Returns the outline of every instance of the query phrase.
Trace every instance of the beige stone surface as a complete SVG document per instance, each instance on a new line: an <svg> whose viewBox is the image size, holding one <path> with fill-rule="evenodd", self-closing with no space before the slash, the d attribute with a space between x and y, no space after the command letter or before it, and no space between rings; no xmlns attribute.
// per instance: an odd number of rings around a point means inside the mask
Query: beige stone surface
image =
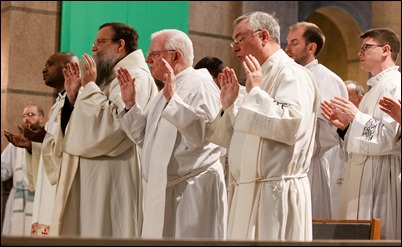
<svg viewBox="0 0 402 247"><path fill-rule="evenodd" d="M9 68L9 55L10 37L9 32L10 34L10 11L3 11L5 12L1 14L1 64L1 88L3 93L3 88L5 88L8 82ZM2 106L3 108L3 103Z"/></svg>
<svg viewBox="0 0 402 247"><path fill-rule="evenodd" d="M10 43L10 48L9 68L12 73L9 74L10 81L8 86L14 89L21 89L40 92L54 92L52 89L43 84L42 71L48 57L53 53L59 49L59 38L56 34L59 24L57 14L51 15L32 12L13 11L11 18L11 28L10 39L14 41Z"/></svg>
<svg viewBox="0 0 402 247"><path fill-rule="evenodd" d="M198 35L191 35L190 33L190 38L192 41L195 48L194 65L202 58L206 56L214 56L218 58L223 61L226 66L230 65L234 67L235 69L239 69L240 64L237 60L234 53L231 51L230 42L232 41L214 38Z"/></svg>
<svg viewBox="0 0 402 247"><path fill-rule="evenodd" d="M190 1L189 20L189 24L190 34L192 30L193 31L224 36L231 39L233 28L232 24L236 17L241 16L241 8L242 2L236 1Z"/></svg>
<svg viewBox="0 0 402 247"><path fill-rule="evenodd" d="M321 52L317 58L319 62L328 68L344 80L346 80L348 72L347 63L344 62L347 60L347 48L343 39L341 30L325 15L320 13L314 13L306 20L317 24L324 34L326 38L325 44Z"/></svg>
<svg viewBox="0 0 402 247"><path fill-rule="evenodd" d="M311 14L307 20L317 24L326 36L326 42L322 51L318 56L319 61L330 69L344 80L354 80L358 82L366 88L365 84L368 78L368 74L359 69L359 61L358 52L360 48L361 41L359 37L362 32L357 22L353 18L351 14L340 8L335 6L328 6L317 9L315 13Z"/></svg>
<svg viewBox="0 0 402 247"><path fill-rule="evenodd" d="M21 122L20 116L23 108L26 104L35 103L44 107L46 113L53 104L55 97L54 89L48 87L44 84L42 76L42 71L47 58L56 51L58 51L60 22L60 11L59 13L60 2L20 2L12 1L2 3L2 12L1 17L2 21L1 50L1 88L2 92L1 99L1 132L5 129L12 131L17 131L16 124ZM1 139L1 145L2 151L7 144L7 142L2 132Z"/></svg>
<svg viewBox="0 0 402 247"><path fill-rule="evenodd" d="M45 11L49 11L53 12L55 11L59 11L59 9L60 1L11 1L11 5L14 7L23 8L27 8L33 10Z"/></svg>
<svg viewBox="0 0 402 247"><path fill-rule="evenodd" d="M377 28L382 27L390 28L399 35L401 39L401 1L373 1L372 10L373 8L372 15L372 22L373 28ZM396 63L399 67L401 64L401 53L400 53ZM394 18L398 16L400 18Z"/></svg>
<svg viewBox="0 0 402 247"><path fill-rule="evenodd" d="M1 9L4 10L2 9L7 8L11 6L11 1L1 1Z"/></svg>

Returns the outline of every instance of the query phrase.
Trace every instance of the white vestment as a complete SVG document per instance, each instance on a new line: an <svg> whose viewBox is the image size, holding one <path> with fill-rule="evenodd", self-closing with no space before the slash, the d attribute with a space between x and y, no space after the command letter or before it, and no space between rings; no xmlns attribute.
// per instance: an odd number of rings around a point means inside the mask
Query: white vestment
<svg viewBox="0 0 402 247"><path fill-rule="evenodd" d="M48 114L49 118L45 126L47 133L42 143L38 143L32 142L32 155L26 155L29 161L28 164L30 170L37 170L37 174L33 174L35 183L35 195L33 207L32 225L31 236L48 236L50 231L50 227L55 197L57 179L53 179L58 176L58 170L60 166L60 154L55 146L59 134L61 107L63 106L66 94L64 93L60 93L54 104ZM39 156L38 162L35 161L35 156Z"/></svg>
<svg viewBox="0 0 402 247"><path fill-rule="evenodd" d="M308 173L307 172L310 183L312 200L312 215L313 219L328 219L332 218L332 203L330 177L330 166L335 165L330 162L325 155L326 152L333 147L338 145L338 135L335 127L322 116L320 108L319 110L317 120L317 124L314 149L312 160ZM316 80L317 87L319 90L320 98L320 102L332 99L336 96L348 99L348 94L346 86L342 79L333 72L321 64L319 64L317 58L304 67L308 69L312 72Z"/></svg>
<svg viewBox="0 0 402 247"><path fill-rule="evenodd" d="M136 143L142 145L142 171L145 184L144 193L144 221L142 237L147 238L160 238L164 237L189 238L225 239L227 215L227 199L223 168L220 162L221 148L206 140L206 131L207 125L218 113L221 107L218 88L209 73L206 69L195 70L191 66L176 75L176 84L175 93L167 105L162 91L157 95L148 112L143 111L137 104L120 119L124 129Z"/></svg>
<svg viewBox="0 0 402 247"><path fill-rule="evenodd" d="M400 177L401 161L400 125L387 114L379 109L378 101L385 95L396 100L401 99L401 76L398 65L385 70L368 80L367 84L372 87L364 96L359 105L359 110L348 129L343 144L343 150L350 153L348 172L345 177L345 182L342 197L341 217L352 219L364 219L381 218L381 239L401 239L401 181Z"/></svg>
<svg viewBox="0 0 402 247"><path fill-rule="evenodd" d="M23 236L30 236L31 232L32 212L34 192L29 190L26 166L25 149L17 147L9 143L3 151L1 155L1 182L5 181L13 177L13 186L10 191L4 212L4 216L2 228L2 235Z"/></svg>
<svg viewBox="0 0 402 247"><path fill-rule="evenodd" d="M344 177L348 169L348 157L344 155L341 149L340 145L336 145L325 153L325 155L330 164L330 181L331 197L332 219L341 219L340 209L341 201L341 194L344 183Z"/></svg>
<svg viewBox="0 0 402 247"><path fill-rule="evenodd" d="M139 236L142 218L141 179L136 146L122 130L116 116L124 109L124 103L121 98L121 92L116 76L117 70L121 67L127 68L136 80L137 103L146 108L157 92L157 88L146 64L141 50L136 50L125 57L117 63L113 69L113 73L106 81L105 87L101 89L93 82L89 82L79 93L76 100L68 123L63 141L59 143L63 149L60 177L56 194L56 201L52 219L52 235L68 235L90 237L104 237L109 236L126 238Z"/></svg>
<svg viewBox="0 0 402 247"><path fill-rule="evenodd" d="M319 101L318 89L316 88L314 76L306 69L294 62L283 50L279 50L266 60L262 66L262 86L254 88L246 95L239 109L235 103L225 111L222 117L218 116L211 125L211 129L216 131L209 135L210 139L227 147L224 142L230 142L229 153L230 172L233 180L230 190L229 205L228 239L283 240L294 240L299 241L312 240L311 196L307 172L311 162Z"/></svg>

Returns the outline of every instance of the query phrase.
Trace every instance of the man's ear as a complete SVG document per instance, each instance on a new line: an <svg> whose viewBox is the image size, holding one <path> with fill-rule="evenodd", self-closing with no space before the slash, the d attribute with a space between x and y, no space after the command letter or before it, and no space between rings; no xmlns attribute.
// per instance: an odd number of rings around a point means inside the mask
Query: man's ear
<svg viewBox="0 0 402 247"><path fill-rule="evenodd" d="M313 42L313 43L308 44L308 50L314 53L315 53L315 51L317 48L317 44Z"/></svg>
<svg viewBox="0 0 402 247"><path fill-rule="evenodd" d="M270 39L270 33L267 31L269 30L263 29L259 32L261 32L260 37L262 37L262 42L264 47L267 44Z"/></svg>
<svg viewBox="0 0 402 247"><path fill-rule="evenodd" d="M382 47L383 51L383 52L387 52L391 53L391 49L390 45L385 45Z"/></svg>
<svg viewBox="0 0 402 247"><path fill-rule="evenodd" d="M222 79L223 77L223 72L220 72L216 78L218 83L219 88L220 88Z"/></svg>
<svg viewBox="0 0 402 247"><path fill-rule="evenodd" d="M118 49L121 50L125 49L125 40L124 39L120 39L119 41L119 45Z"/></svg>

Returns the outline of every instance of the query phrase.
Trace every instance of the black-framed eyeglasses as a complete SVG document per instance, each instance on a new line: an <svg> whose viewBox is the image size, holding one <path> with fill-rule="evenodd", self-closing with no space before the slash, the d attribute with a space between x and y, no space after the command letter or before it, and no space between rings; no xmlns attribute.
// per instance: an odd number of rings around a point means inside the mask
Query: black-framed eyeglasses
<svg viewBox="0 0 402 247"><path fill-rule="evenodd" d="M235 44L240 46L244 44L248 37L250 37L249 34L251 33L246 33L248 34L241 35L239 39L234 39L233 42L230 43L230 47L231 45L232 49ZM252 33L253 35L263 30L257 30Z"/></svg>
<svg viewBox="0 0 402 247"><path fill-rule="evenodd" d="M120 39L112 38L110 39L99 39L94 41L93 46L98 46L101 44L107 43L105 42L109 40L113 41L117 41Z"/></svg>
<svg viewBox="0 0 402 247"><path fill-rule="evenodd" d="M386 45L369 44L363 44L360 49L360 51L366 52L364 51L366 51L372 47L382 47Z"/></svg>
<svg viewBox="0 0 402 247"><path fill-rule="evenodd" d="M30 118L36 116L37 116L37 114L30 112L28 113L26 113L21 116L23 118L28 118L29 117Z"/></svg>
<svg viewBox="0 0 402 247"><path fill-rule="evenodd" d="M156 59L157 59L161 57L162 53L167 52L174 52L177 50L164 50L160 51L155 51L149 52L146 54L146 58L151 57L149 58Z"/></svg>

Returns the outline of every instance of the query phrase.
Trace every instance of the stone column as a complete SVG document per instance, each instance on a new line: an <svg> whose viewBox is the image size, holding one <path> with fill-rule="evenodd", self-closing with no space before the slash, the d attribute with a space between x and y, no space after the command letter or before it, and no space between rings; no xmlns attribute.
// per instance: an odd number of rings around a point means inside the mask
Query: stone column
<svg viewBox="0 0 402 247"><path fill-rule="evenodd" d="M27 104L36 104L42 106L46 113L54 103L55 99L55 91L44 84L42 77L42 70L48 57L59 49L60 17L60 1L1 1L1 150L3 151L8 142L4 136L3 130L8 130L14 133L18 133L16 126L22 122L21 114L24 108ZM5 184L2 183L1 190L1 219L4 219L4 209L12 183L11 179Z"/></svg>
<svg viewBox="0 0 402 247"><path fill-rule="evenodd" d="M401 1L387 1L383 2L377 1L372 1L372 28L389 28L398 34L399 38L401 38ZM401 51L395 64L399 66L401 65Z"/></svg>
<svg viewBox="0 0 402 247"><path fill-rule="evenodd" d="M46 114L55 101L55 91L51 88L45 85L42 78L42 72L45 63L48 57L59 49L60 19L60 1L1 1L1 114L1 151L8 143L4 136L3 131L4 129L14 132L18 132L16 125L22 123L21 114L25 105L33 103L42 106Z"/></svg>

